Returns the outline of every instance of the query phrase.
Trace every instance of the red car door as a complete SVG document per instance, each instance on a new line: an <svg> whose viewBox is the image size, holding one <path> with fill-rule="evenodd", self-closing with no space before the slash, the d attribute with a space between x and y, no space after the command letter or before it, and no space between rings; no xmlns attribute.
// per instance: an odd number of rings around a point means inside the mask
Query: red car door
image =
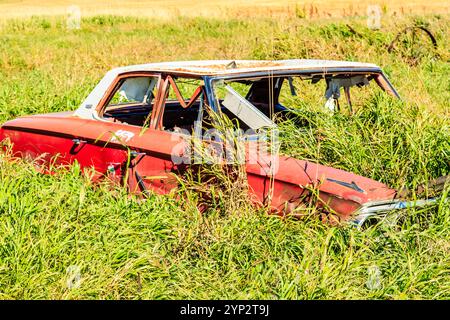
<svg viewBox="0 0 450 320"><path fill-rule="evenodd" d="M72 159L77 161L81 167L92 171L86 173L92 175L92 180L96 180L105 176L117 183L121 183L123 177L126 172L126 165L128 157L128 147L122 142L117 140L117 136L121 135L126 140L126 133L132 134L127 125L100 121L96 120L87 120L85 125L80 128L75 136L71 141L71 148L70 152Z"/></svg>
<svg viewBox="0 0 450 320"><path fill-rule="evenodd" d="M163 194L167 193L178 185L178 181L176 175L178 167L172 156L176 150L183 151L184 140L180 137L175 137L170 133L158 130L149 129L142 134L134 138L132 144L137 147L130 149L130 158L128 170L128 184L132 192L141 192L146 193L150 190Z"/></svg>
<svg viewBox="0 0 450 320"><path fill-rule="evenodd" d="M132 144L137 147L130 152L130 164L129 185L132 191L145 192L151 189L159 193L166 193L178 186L177 174L179 174L180 166L189 163L190 137L196 120L199 120L200 100L204 95L202 83L199 79L191 98L185 100L171 76L166 76L160 83L158 94L154 102L149 128L143 130L133 138ZM170 89L174 91L175 99L168 99Z"/></svg>
<svg viewBox="0 0 450 320"><path fill-rule="evenodd" d="M133 140L133 145L136 146L130 153L129 177L128 182L130 189L134 192L147 192L151 190L164 194L169 192L179 184L176 175L178 172L179 157L183 155L186 149L187 141L182 135L172 132L165 131L163 125L163 120L166 115L165 110L166 102L170 85L169 81L170 77L165 77L164 81L160 81L159 89L153 106L153 110L151 115L149 128L142 129L139 135L135 136ZM179 117L181 115L174 115Z"/></svg>
<svg viewBox="0 0 450 320"><path fill-rule="evenodd" d="M97 122L97 140L93 143L92 136L86 137L86 131L80 136L78 158L85 163L94 163L95 168L110 175L122 177L132 193L146 193L152 190L158 193L166 193L177 186L177 180L173 173L176 168L175 164L172 160L172 152L181 141L169 133L156 128L156 120L166 95L165 82L160 81L160 75L146 72L120 74L107 93L97 109L97 113L102 120ZM93 145L101 145L104 149L97 149Z"/></svg>

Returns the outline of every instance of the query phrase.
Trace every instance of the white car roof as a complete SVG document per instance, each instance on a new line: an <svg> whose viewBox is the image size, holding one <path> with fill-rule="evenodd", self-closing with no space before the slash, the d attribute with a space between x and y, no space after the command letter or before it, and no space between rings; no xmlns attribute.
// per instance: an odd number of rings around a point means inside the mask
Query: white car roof
<svg viewBox="0 0 450 320"><path fill-rule="evenodd" d="M231 75L238 73L242 73L264 71L303 70L314 69L324 69L324 71L329 68L380 68L374 64L346 61L321 60L305 59L293 59L291 60L210 60L188 61L165 62L134 65L112 69L119 73L140 71L174 72L202 76L214 75L218 76Z"/></svg>

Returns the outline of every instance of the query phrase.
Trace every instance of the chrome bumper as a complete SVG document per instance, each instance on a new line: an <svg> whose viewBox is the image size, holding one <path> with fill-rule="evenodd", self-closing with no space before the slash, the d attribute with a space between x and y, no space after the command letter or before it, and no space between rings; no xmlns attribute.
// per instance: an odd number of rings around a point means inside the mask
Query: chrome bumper
<svg viewBox="0 0 450 320"><path fill-rule="evenodd" d="M423 207L437 202L438 198L431 198L431 199L411 201L395 200L385 201L381 201L369 202L361 206L361 208L356 211L353 218L351 219L351 223L355 224L359 228L363 225L366 220L372 217L377 216L382 216L387 213L394 210L404 209L414 207Z"/></svg>

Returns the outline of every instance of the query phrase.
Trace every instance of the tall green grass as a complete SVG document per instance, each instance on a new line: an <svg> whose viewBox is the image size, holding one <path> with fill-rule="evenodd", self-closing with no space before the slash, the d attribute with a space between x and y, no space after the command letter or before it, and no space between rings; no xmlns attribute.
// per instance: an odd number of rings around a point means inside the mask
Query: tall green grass
<svg viewBox="0 0 450 320"><path fill-rule="evenodd" d="M251 299L450 299L450 203L443 201L424 209L409 209L400 216L360 230L349 226L331 227L313 218L300 220L275 217L236 201L230 206L228 201L236 195L215 188L215 204L203 215L197 209L198 196L193 184L170 196L151 195L144 201L128 194L124 188L104 183L92 185L77 165L67 169L57 167L55 175L40 175L30 161L14 160L4 151L0 156L0 298L110 299L115 298L143 299L206 298ZM412 187L430 178L449 173L449 105L448 22L444 16L423 17L438 39L439 57L424 56L414 65L397 53L388 54L383 46L394 38L396 30L415 22L411 17L389 23L379 31L368 31L362 19L310 22L304 19L281 21L266 19L245 20L179 19L167 22L115 17L96 17L82 20L82 30L66 30L62 18L36 18L11 21L0 28L0 123L21 115L75 109L106 71L115 66L164 60L274 58L325 58L358 60L376 63L383 67L406 102L399 102L380 96L371 97L366 107L351 116L347 114L329 115L313 104L298 105L297 110L302 129L288 122L281 125L282 152L355 172L387 183L394 187ZM345 23L349 23L365 37L360 38L349 32ZM79 270L79 280L71 278L71 270Z"/></svg>

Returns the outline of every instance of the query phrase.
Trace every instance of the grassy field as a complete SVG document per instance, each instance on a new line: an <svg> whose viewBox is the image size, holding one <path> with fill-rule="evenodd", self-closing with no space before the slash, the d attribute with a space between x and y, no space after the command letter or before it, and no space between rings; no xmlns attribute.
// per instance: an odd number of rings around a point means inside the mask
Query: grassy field
<svg viewBox="0 0 450 320"><path fill-rule="evenodd" d="M450 299L450 205L443 201L426 209L406 211L401 217L360 230L348 226L330 227L313 217L303 220L281 219L252 208L245 201L237 202L231 189L223 188L215 206L202 215L197 211L195 194L188 190L177 191L188 201L180 201L176 194L169 196L151 195L147 202L130 197L123 188L106 184L92 185L76 165L53 176L37 174L32 163L11 160L6 153L0 153L0 299L172 299L176 298L223 299ZM372 62L382 66L404 100L400 102L380 96L369 97L367 107L357 110L354 116L346 114L331 116L312 103L298 105L299 116L309 124L303 131L286 122L282 127L282 151L303 158L311 159L383 181L394 187L411 187L450 172L450 72L448 44L449 26L448 15L403 16L396 19L383 18L381 30L367 30L365 18L355 17L310 20L292 12L286 19L232 17L225 19L181 16L163 20L129 17L95 16L83 18L80 30L67 30L63 16L18 18L5 22L0 29L0 123L21 115L75 109L107 70L116 66L155 61L203 59L329 58ZM387 54L386 47L400 29L413 24L425 25L435 34L438 44L437 54L424 45ZM359 34L352 33L345 24L351 25Z"/></svg>

